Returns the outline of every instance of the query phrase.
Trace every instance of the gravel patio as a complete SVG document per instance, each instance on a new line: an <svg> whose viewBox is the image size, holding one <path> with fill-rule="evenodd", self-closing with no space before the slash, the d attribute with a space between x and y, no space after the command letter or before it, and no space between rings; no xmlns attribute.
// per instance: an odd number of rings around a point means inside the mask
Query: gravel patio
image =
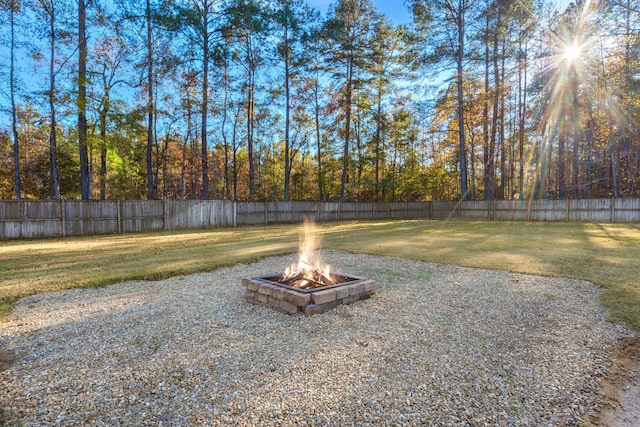
<svg viewBox="0 0 640 427"><path fill-rule="evenodd" d="M194 275L153 282L127 282L101 288L73 290L32 296L17 302L8 324L0 326L0 343L16 360L0 377L0 401L11 420L34 426L63 425L266 425L372 426L377 425L577 425L604 405L599 383L610 367L609 352L619 338L635 336L635 331L609 321L599 301L600 290L593 284L582 281L449 266L392 258L323 250L323 258L337 270L374 279L379 284L375 297L313 316L291 316L244 302L242 278L281 271L296 259L294 254Z"/></svg>

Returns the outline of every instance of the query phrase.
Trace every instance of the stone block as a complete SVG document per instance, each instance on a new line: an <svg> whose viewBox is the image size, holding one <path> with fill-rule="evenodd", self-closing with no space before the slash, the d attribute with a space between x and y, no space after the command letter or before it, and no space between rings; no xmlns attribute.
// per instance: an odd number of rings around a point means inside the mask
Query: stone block
<svg viewBox="0 0 640 427"><path fill-rule="evenodd" d="M314 304L319 305L329 303L336 300L336 291L333 289L329 289L327 290L319 291L312 293L312 300Z"/></svg>
<svg viewBox="0 0 640 427"><path fill-rule="evenodd" d="M375 281L371 280L369 280L364 283L364 288L365 292L375 292L375 291L377 288Z"/></svg>
<svg viewBox="0 0 640 427"><path fill-rule="evenodd" d="M351 295L348 297L342 300L342 303L345 304L350 304L360 300L362 294L357 294L355 295Z"/></svg>
<svg viewBox="0 0 640 427"><path fill-rule="evenodd" d="M273 289L274 287L271 285L263 283L264 284L260 284L257 291L259 292L257 293L263 294L268 296L272 295Z"/></svg>
<svg viewBox="0 0 640 427"><path fill-rule="evenodd" d="M365 287L363 283L356 283L358 284L350 285L349 288L349 294L350 296L357 295L364 293Z"/></svg>
<svg viewBox="0 0 640 427"><path fill-rule="evenodd" d="M246 278L242 280L242 284L248 288L246 289L253 291L257 291L257 290L259 286L256 282L250 279L246 279Z"/></svg>
<svg viewBox="0 0 640 427"><path fill-rule="evenodd" d="M323 313L335 307L341 303L335 299L334 301L323 304L310 304L302 308L303 312L307 315Z"/></svg>
<svg viewBox="0 0 640 427"><path fill-rule="evenodd" d="M295 314L299 312L300 308L296 305L295 305L283 300L279 301L279 308L289 314Z"/></svg>
<svg viewBox="0 0 640 427"><path fill-rule="evenodd" d="M271 295L268 299L268 304L271 306L275 307L279 307L281 301Z"/></svg>
<svg viewBox="0 0 640 427"><path fill-rule="evenodd" d="M272 291L272 296L277 299L280 300L284 300L286 291L284 289L275 287Z"/></svg>
<svg viewBox="0 0 640 427"><path fill-rule="evenodd" d="M285 292L284 301L285 301L300 307L305 306L311 302L311 295L307 293L304 293L288 290Z"/></svg>
<svg viewBox="0 0 640 427"><path fill-rule="evenodd" d="M345 298L349 296L349 293L348 288L342 287L340 287L335 289L336 295L336 299L340 300Z"/></svg>
<svg viewBox="0 0 640 427"><path fill-rule="evenodd" d="M257 293L255 297L255 298L259 303L264 304L268 304L269 298L269 296L264 294L258 293Z"/></svg>

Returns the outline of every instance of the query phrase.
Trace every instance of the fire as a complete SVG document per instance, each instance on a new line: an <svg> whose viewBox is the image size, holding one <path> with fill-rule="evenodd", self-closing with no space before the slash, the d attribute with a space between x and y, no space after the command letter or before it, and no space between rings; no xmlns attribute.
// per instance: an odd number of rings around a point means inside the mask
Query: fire
<svg viewBox="0 0 640 427"><path fill-rule="evenodd" d="M297 263L293 263L290 267L285 270L282 282L290 286L307 289L322 286L326 286L334 284L330 271L330 266L322 261L321 257L317 250L319 243L314 222L309 219L304 219L304 233L301 237Z"/></svg>

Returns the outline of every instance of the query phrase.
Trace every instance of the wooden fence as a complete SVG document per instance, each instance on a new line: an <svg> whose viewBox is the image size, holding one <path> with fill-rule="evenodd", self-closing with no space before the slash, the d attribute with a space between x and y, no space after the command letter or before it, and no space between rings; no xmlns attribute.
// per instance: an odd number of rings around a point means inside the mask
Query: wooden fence
<svg viewBox="0 0 640 427"><path fill-rule="evenodd" d="M318 222L336 221L406 219L450 219L516 221L578 221L601 222L640 222L640 199L567 199L562 200L510 201L448 201L379 203L335 202L253 202L174 200L160 201L118 200L96 201L48 201L16 200L0 201L0 240L27 238L56 237L169 230L198 229L301 222L306 215Z"/></svg>

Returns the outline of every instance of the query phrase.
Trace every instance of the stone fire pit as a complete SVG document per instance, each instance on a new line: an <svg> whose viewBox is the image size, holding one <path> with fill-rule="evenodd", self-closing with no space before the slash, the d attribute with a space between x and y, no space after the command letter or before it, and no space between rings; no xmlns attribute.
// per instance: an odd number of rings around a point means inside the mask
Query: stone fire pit
<svg viewBox="0 0 640 427"><path fill-rule="evenodd" d="M350 304L357 301L368 299L375 293L376 285L374 280L361 277L336 273L331 273L334 285L322 286L311 289L300 289L281 282L284 274L276 274L243 279L242 284L247 287L243 298L250 303L266 306L288 314L303 313L307 315L322 313L342 304Z"/></svg>

